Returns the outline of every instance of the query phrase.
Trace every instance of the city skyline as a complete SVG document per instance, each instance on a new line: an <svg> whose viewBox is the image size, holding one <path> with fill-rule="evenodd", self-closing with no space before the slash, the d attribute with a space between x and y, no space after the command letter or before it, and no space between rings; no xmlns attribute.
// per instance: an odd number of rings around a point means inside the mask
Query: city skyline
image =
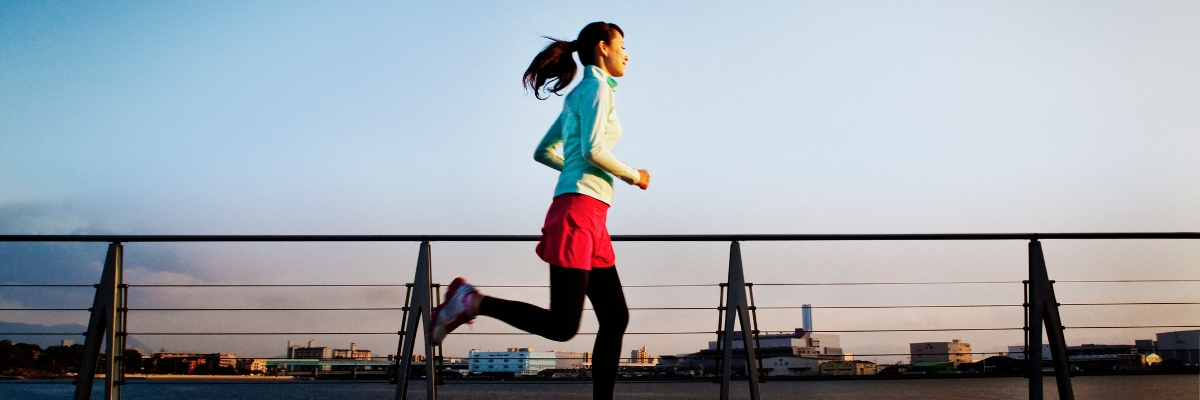
<svg viewBox="0 0 1200 400"><path fill-rule="evenodd" d="M344 348L339 348L337 344L327 345L308 339L306 347L289 340L283 353L274 355L252 354L236 359L282 359L305 358L325 359L346 358L370 360L391 360L397 355L386 352L376 352L356 346L358 342L352 341ZM839 335L815 334L807 346L815 346L819 352L814 354L844 356L850 360L864 360L883 365L914 363L907 354L866 354L843 351ZM1002 351L973 351L969 342L953 339L945 342L920 342L908 343L908 354L916 354L916 345L963 343L966 349L951 351L967 357L965 362L977 361L993 355L1024 359L1023 355L1011 355L1023 351L1024 345L1009 344L1000 346L989 344L985 347L989 349L1003 347ZM1140 349L1146 348L1157 349L1157 340L1164 335L1193 334L1200 330L1186 331L1166 331L1153 333L1151 337L1133 340L1126 343L1068 343L1069 347L1108 346L1134 346ZM645 357L655 358L664 357L683 357L702 353L706 350L716 349L717 341L708 341L707 346L681 353L662 354L651 351L644 345L639 349L634 345L630 359ZM235 353L219 349L200 351L189 349L149 349L143 344L128 343L126 348L138 351L147 357L159 353L228 354L231 359ZM506 350L486 348L469 349L467 354L478 352L501 352L514 350L562 352L584 354L589 352L552 347L541 349L512 345L501 348ZM763 333L758 346L771 347L786 346L777 339L793 337L791 333L774 334ZM735 330L734 349L741 349L741 331ZM1182 349L1195 352L1190 346L1166 345L1168 349ZM1048 344L1043 344L1043 359L1050 360ZM830 346L821 342L825 340L831 341L834 352L829 352L822 349ZM419 348L414 350L414 357L423 358L425 353ZM74 340L64 339L61 346L74 345ZM458 359L467 358L463 355L449 354L447 358ZM16 343L31 343L44 342L46 338L39 341L12 341ZM304 354L294 355L292 349L304 349ZM794 333L798 335L806 330L798 327ZM41 345L45 348L53 345ZM940 355L942 351L933 351Z"/></svg>

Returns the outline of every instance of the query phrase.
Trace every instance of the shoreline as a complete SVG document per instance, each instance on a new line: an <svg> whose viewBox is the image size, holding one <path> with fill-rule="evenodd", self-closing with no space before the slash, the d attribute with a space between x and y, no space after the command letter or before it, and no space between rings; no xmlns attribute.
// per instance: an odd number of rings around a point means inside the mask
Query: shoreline
<svg viewBox="0 0 1200 400"><path fill-rule="evenodd" d="M300 378L293 376L277 376L255 375L180 375L158 374L129 374L125 375L125 380L136 379L141 379L152 380L156 379L179 380L270 380L274 381L289 380L311 380L311 378Z"/></svg>
<svg viewBox="0 0 1200 400"><path fill-rule="evenodd" d="M207 375L130 374L125 376L126 380L163 381L219 381L224 380L277 382L284 383L329 382L333 381L348 382L388 382L386 379L318 379L302 376ZM910 375L818 376L770 377L763 382L810 381L850 381L980 379L1003 378L1024 378L1024 374L935 374L929 375L914 374ZM483 384L528 383L550 384L559 383L591 383L590 379L555 378L512 378L494 379L466 378L445 380L445 384ZM1071 377L1098 376L1194 375L1198 374L1197 368L1166 371L1117 371L1102 373L1074 373ZM621 383L712 383L719 382L709 378L647 379L617 379ZM16 377L0 377L0 382L7 383L25 382L30 383L71 383L75 378L59 378L31 379ZM1042 376L1048 380L1054 377L1053 373ZM96 380L106 379L103 374L97 374ZM733 381L745 381L745 377L735 377ZM423 381L426 379L414 377L409 381Z"/></svg>

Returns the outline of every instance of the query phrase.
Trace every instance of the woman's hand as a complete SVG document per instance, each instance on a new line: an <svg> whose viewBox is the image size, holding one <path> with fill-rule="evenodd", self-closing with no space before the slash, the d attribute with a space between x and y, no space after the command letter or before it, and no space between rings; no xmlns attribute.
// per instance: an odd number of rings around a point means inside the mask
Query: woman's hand
<svg viewBox="0 0 1200 400"><path fill-rule="evenodd" d="M636 185L642 189L642 190L646 190L649 184L650 176L647 170L638 170L640 177Z"/></svg>

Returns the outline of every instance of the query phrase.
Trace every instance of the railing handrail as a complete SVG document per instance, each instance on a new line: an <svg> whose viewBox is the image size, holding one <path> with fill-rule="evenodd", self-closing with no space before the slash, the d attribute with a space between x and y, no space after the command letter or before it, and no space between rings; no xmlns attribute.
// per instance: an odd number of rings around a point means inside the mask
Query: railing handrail
<svg viewBox="0 0 1200 400"><path fill-rule="evenodd" d="M772 241L911 241L934 240L1028 240L1051 239L1200 239L1200 232L1076 232L1072 233L960 233L928 234L717 234L611 235L613 241L687 242ZM538 241L541 235L37 235L0 235L0 242L245 242L467 242L490 241Z"/></svg>

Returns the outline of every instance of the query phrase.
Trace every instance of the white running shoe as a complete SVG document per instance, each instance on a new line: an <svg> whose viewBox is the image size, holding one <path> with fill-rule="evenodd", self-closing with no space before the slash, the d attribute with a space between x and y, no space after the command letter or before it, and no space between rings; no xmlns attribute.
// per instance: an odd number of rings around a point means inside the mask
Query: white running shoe
<svg viewBox="0 0 1200 400"><path fill-rule="evenodd" d="M432 325L428 340L435 345L440 345L446 336L458 327L465 323L472 323L476 315L472 312L471 301L472 296L478 294L478 291L460 276L452 281L447 292L447 300L436 308L431 315Z"/></svg>

